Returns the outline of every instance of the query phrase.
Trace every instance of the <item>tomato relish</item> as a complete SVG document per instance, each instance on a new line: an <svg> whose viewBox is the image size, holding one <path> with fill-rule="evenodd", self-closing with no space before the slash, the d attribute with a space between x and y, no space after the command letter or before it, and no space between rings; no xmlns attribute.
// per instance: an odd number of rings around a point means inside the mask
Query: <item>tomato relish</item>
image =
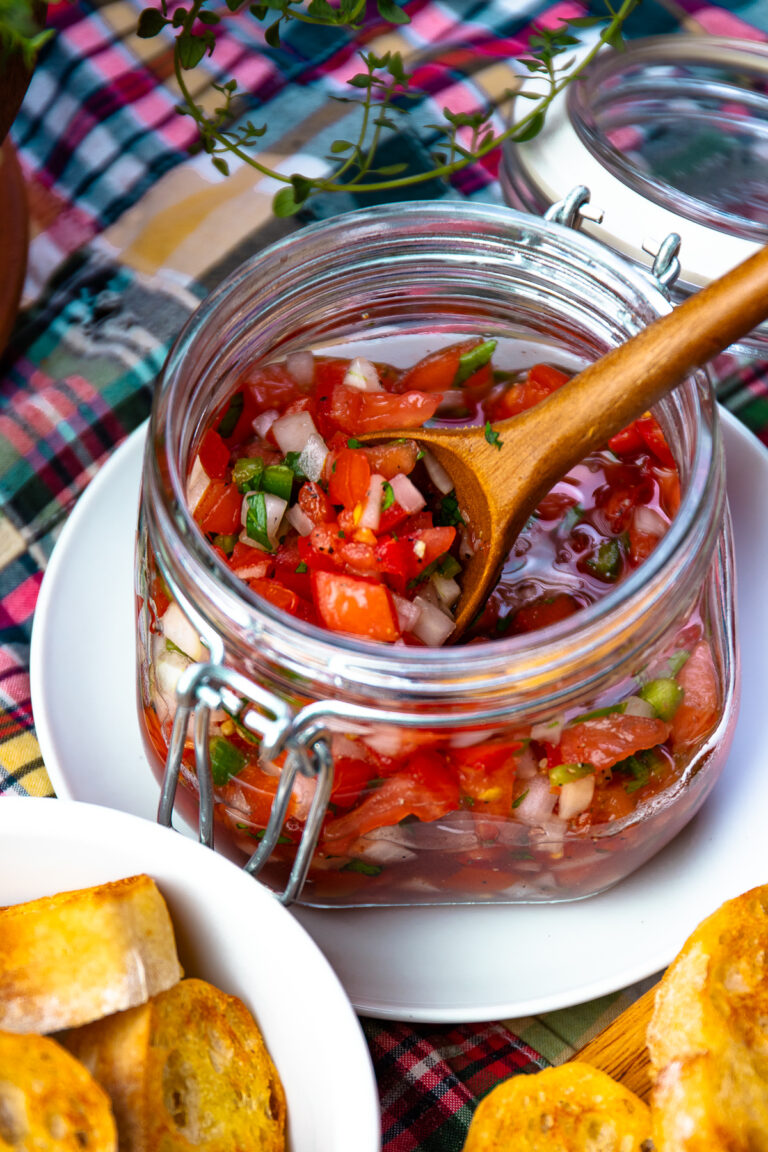
<svg viewBox="0 0 768 1152"><path fill-rule="evenodd" d="M219 558L253 593L289 615L347 637L414 647L450 642L463 565L478 543L459 506L448 474L407 432L425 425L481 424L492 438L494 422L530 408L567 381L568 374L544 363L518 373L500 370L494 363L495 342L477 337L434 352L404 370L384 363L304 353L250 369L202 436L187 480L187 500L194 519ZM526 898L526 886L543 859L566 861L568 897L594 891L595 835L673 786L720 719L720 688L703 616L696 612L670 640L668 650L609 703L528 725L458 733L382 727L364 735L332 735L335 781L309 879L314 899L331 902L375 901L377 885L390 898L399 881L413 889L413 861L436 823L453 831L457 854L432 852L428 889L494 898ZM675 461L657 419L647 413L587 458L545 496L511 551L494 592L462 641L470 644L533 632L566 618L607 593L650 556L678 509L681 488ZM260 763L258 742L236 716L223 713L213 721L210 751L218 814L239 846L250 854L266 826L281 766ZM146 732L160 762L165 760L173 709L172 686L189 661L201 658L200 643L155 574L150 596L154 635L163 648L156 663L157 702L145 711ZM299 777L276 857L288 867L302 832L314 784ZM630 836L597 849L633 851ZM189 740L184 763L193 772L194 752ZM383 434L374 444L357 439L367 433ZM385 432L396 428L406 434L388 441Z"/></svg>

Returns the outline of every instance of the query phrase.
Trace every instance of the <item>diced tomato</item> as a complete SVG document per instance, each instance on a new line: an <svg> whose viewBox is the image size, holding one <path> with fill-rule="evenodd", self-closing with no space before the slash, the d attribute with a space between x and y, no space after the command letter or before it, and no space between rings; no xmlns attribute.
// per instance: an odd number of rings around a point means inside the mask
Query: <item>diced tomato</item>
<svg viewBox="0 0 768 1152"><path fill-rule="evenodd" d="M571 595L564 593L560 593L550 596L544 596L519 608L514 614L509 628L510 634L518 634L530 632L551 625L569 617L580 608L579 602Z"/></svg>
<svg viewBox="0 0 768 1152"><path fill-rule="evenodd" d="M378 431L418 428L433 416L440 403L441 395L413 391L400 395L393 395L386 392L366 392L340 384L334 387L327 401L318 404L318 411L329 427L339 429L353 436Z"/></svg>
<svg viewBox="0 0 768 1152"><path fill-rule="evenodd" d="M523 746L518 743L501 745L496 742L484 742L464 749L452 749L452 757L458 768L462 794L472 799L472 811L477 815L487 815L510 816L515 795L517 760L515 753Z"/></svg>
<svg viewBox="0 0 768 1152"><path fill-rule="evenodd" d="M343 448L336 457L333 463L328 488L328 497L331 503L350 509L365 500L370 486L371 472L369 461L365 453L355 449Z"/></svg>
<svg viewBox="0 0 768 1152"><path fill-rule="evenodd" d="M311 602L311 577L307 565L302 562L297 540L289 539L281 543L274 559L274 577L287 588L293 590L299 597Z"/></svg>
<svg viewBox="0 0 768 1152"><path fill-rule="evenodd" d="M382 475L386 480L390 480L397 474L410 474L416 464L419 451L418 445L412 440L403 440L382 444L367 445L359 451L364 451L369 461L371 472Z"/></svg>
<svg viewBox="0 0 768 1152"><path fill-rule="evenodd" d="M345 359L327 358L316 358L315 365L315 393L318 399L328 396L334 387L342 383L349 368L350 361Z"/></svg>
<svg viewBox="0 0 768 1152"><path fill-rule="evenodd" d="M564 728L560 743L561 763L589 763L593 765L597 773L606 772L616 764L639 751L655 747L668 739L671 726L663 720L616 713L586 721Z"/></svg>
<svg viewBox="0 0 768 1152"><path fill-rule="evenodd" d="M290 589L275 579L258 578L249 580L248 583L252 590L274 606L288 613L294 613L298 602L298 597L296 592Z"/></svg>
<svg viewBox="0 0 768 1152"><path fill-rule="evenodd" d="M652 469L652 473L659 486L660 496L660 505L664 513L671 519L675 516L679 508L681 495L679 475L676 468L666 468L658 467Z"/></svg>
<svg viewBox="0 0 768 1152"><path fill-rule="evenodd" d="M273 409L284 412L292 402L301 398L304 394L283 364L270 364L262 366L249 369L246 393L250 395L246 403L254 415Z"/></svg>
<svg viewBox="0 0 768 1152"><path fill-rule="evenodd" d="M361 578L338 573L315 570L312 576L313 599L322 623L330 630L359 636L367 639L392 642L400 637L396 611L389 591L384 585Z"/></svg>
<svg viewBox="0 0 768 1152"><path fill-rule="evenodd" d="M633 516L629 526L629 552L632 563L637 566L652 553L661 538L661 534L645 531L638 528L638 516Z"/></svg>
<svg viewBox="0 0 768 1152"><path fill-rule="evenodd" d="M705 641L700 641L694 648L690 656L678 674L677 679L684 692L683 698L672 719L671 733L675 748L685 747L700 740L714 728L718 719L718 694L716 670L709 646Z"/></svg>
<svg viewBox="0 0 768 1152"><path fill-rule="evenodd" d="M636 429L650 452L666 467L675 467L675 461L659 423L650 413L647 413L634 422Z"/></svg>
<svg viewBox="0 0 768 1152"><path fill-rule="evenodd" d="M299 537L296 541L296 545L301 562L305 563L310 570L338 571L339 565L336 558L336 549L333 542L336 535L328 525L328 532L324 535L321 530L325 527L321 525L306 537Z"/></svg>
<svg viewBox="0 0 768 1152"><path fill-rule="evenodd" d="M258 828L265 828L270 816L273 802L280 776L267 774L258 764L255 753L235 780L240 804L248 813L250 822ZM287 812L289 818L294 815L296 808L296 799L293 795L289 802Z"/></svg>
<svg viewBox="0 0 768 1152"><path fill-rule="evenodd" d="M406 511L396 501L381 513L378 532L382 535L389 533L395 528L401 527L408 518L410 514Z"/></svg>
<svg viewBox="0 0 768 1152"><path fill-rule="evenodd" d="M224 479L227 474L230 458L230 450L218 432L213 428L209 428L205 433L201 442L198 455L201 463L207 475L212 479Z"/></svg>
<svg viewBox="0 0 768 1152"><path fill-rule="evenodd" d="M334 757L333 784L329 803L337 808L346 809L350 808L357 802L369 783L375 776L375 770L373 765L362 759L348 756Z"/></svg>
<svg viewBox="0 0 768 1152"><path fill-rule="evenodd" d="M456 529L449 526L428 528L418 532L382 540L376 551L381 571L389 577L389 581L396 592L403 594L411 582L417 580L426 567L448 551L454 542Z"/></svg>
<svg viewBox="0 0 768 1152"><path fill-rule="evenodd" d="M455 381L459 368L461 356L484 342L477 339L471 339L436 351L426 356L416 364L402 373L397 383L396 390L401 393L416 390L423 392L443 392L456 387ZM490 379L491 375L490 365L486 365L468 379L472 380L481 374Z"/></svg>
<svg viewBox="0 0 768 1152"><path fill-rule="evenodd" d="M644 442L640 434L634 422L609 439L608 448L617 455L633 455L643 450L644 446Z"/></svg>
<svg viewBox="0 0 768 1152"><path fill-rule="evenodd" d="M235 487L220 480L212 480L195 509L195 518L203 532L224 535L233 534L241 528L241 510L243 498Z"/></svg>
<svg viewBox="0 0 768 1152"><path fill-rule="evenodd" d="M569 375L547 365L535 365L529 371L525 380L514 384L488 405L488 416L493 421L511 417L533 407L569 380Z"/></svg>
<svg viewBox="0 0 768 1152"><path fill-rule="evenodd" d="M323 490L316 482L306 481L301 487L298 494L298 504L300 508L313 524L318 525L334 521L334 513L331 503Z"/></svg>

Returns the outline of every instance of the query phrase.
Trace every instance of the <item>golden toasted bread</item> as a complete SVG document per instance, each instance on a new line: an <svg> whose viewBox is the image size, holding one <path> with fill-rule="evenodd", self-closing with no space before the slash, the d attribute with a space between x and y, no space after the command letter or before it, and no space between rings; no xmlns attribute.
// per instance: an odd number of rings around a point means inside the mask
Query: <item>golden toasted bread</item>
<svg viewBox="0 0 768 1152"><path fill-rule="evenodd" d="M647 1038L651 1067L654 1136L659 1152L761 1152L768 1149L768 885L747 892L725 904L696 928L664 975L658 989Z"/></svg>
<svg viewBox="0 0 768 1152"><path fill-rule="evenodd" d="M284 1152L285 1145L285 1099L282 1085L252 1015L241 1001L197 979L186 979L144 1005L66 1033L61 1040L88 1067L110 1097L117 1122L120 1152Z"/></svg>
<svg viewBox="0 0 768 1152"><path fill-rule="evenodd" d="M651 1122L649 1110L641 1100L606 1074L588 1065L575 1061L529 1075L518 1075L500 1084L482 1100L473 1117L463 1152L615 1152L650 1152Z"/></svg>
<svg viewBox="0 0 768 1152"><path fill-rule="evenodd" d="M117 1135L108 1097L82 1065L53 1040L47 1037L0 1032L0 1152L117 1152Z"/></svg>
<svg viewBox="0 0 768 1152"><path fill-rule="evenodd" d="M172 924L164 901L154 882L148 876L138 876L90 888L64 893L0 909L0 1027L12 1032L48 1033L75 1026L146 1001L152 995L173 985L181 976Z"/></svg>

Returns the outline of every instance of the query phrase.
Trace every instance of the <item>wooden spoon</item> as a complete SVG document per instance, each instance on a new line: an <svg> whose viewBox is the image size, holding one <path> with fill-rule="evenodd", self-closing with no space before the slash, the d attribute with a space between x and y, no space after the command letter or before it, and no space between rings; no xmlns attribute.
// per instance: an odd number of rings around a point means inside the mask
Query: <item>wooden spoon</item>
<svg viewBox="0 0 768 1152"><path fill-rule="evenodd" d="M574 465L643 413L680 382L694 367L702 365L768 317L768 246L610 352L532 408L493 426L493 435L485 428L397 430L386 434L388 438L407 437L428 448L453 479L459 506L478 546L465 566L452 641L459 638L486 600L517 535L542 498ZM359 440L382 439L382 433L360 436Z"/></svg>

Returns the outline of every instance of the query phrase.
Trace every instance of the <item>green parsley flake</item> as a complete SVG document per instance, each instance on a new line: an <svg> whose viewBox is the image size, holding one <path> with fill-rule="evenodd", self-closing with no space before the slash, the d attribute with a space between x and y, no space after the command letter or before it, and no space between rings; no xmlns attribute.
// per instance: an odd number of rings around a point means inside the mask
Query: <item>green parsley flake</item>
<svg viewBox="0 0 768 1152"><path fill-rule="evenodd" d="M485 434L485 438L489 444L494 445L499 451L503 445L503 442L500 438L499 434L491 425L490 421L486 421L484 430Z"/></svg>
<svg viewBox="0 0 768 1152"><path fill-rule="evenodd" d="M395 495L391 484L386 480L383 485L383 496L381 510L385 511L394 505L395 501Z"/></svg>

